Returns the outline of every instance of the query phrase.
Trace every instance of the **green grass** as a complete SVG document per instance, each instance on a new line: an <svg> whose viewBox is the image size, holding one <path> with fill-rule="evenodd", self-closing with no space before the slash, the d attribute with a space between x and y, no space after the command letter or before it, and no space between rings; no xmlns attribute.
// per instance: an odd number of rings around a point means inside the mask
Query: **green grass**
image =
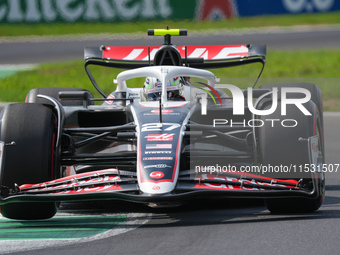
<svg viewBox="0 0 340 255"><path fill-rule="evenodd" d="M323 93L325 110L340 111L340 83L340 74L338 66L340 62L340 50L307 50L305 51L269 51L267 55L267 63L261 79L259 85L272 82L299 81L313 82L319 85ZM29 90L33 88L42 87L69 87L84 88L89 90L93 93L95 97L100 97L99 93L94 89L84 70L84 61L69 61L67 62L42 64L38 69L27 71L22 71L2 79L0 85L0 101L12 101L23 102ZM250 87L254 83L261 68L259 64L250 65L226 69L220 69L212 70L216 76L222 78L221 83L229 83L237 85L241 84L242 88ZM113 80L121 70L94 66L90 69L98 83L105 93L110 94L115 88L115 84L113 84ZM142 86L144 83L139 80L137 84L132 84L132 86Z"/></svg>
<svg viewBox="0 0 340 255"><path fill-rule="evenodd" d="M167 24L171 28L187 28L189 32L193 30L222 29L254 28L258 27L275 26L309 25L326 24L340 24L340 12L333 12L329 13L314 13L287 15L277 15L250 17L234 18L236 19L217 21L207 21L199 22L190 20L178 21L153 21L130 23L74 23L70 24L64 23L38 24L1 24L0 29L0 36L13 36L42 35L57 35L97 33L125 33L146 32L150 28L166 28Z"/></svg>

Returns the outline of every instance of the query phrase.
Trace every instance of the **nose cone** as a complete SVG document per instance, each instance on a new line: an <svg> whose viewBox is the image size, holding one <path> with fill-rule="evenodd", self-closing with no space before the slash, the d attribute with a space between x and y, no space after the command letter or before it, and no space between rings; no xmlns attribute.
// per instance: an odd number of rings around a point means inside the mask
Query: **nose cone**
<svg viewBox="0 0 340 255"><path fill-rule="evenodd" d="M175 188L176 187L176 183L174 182L143 182L145 183L140 183L140 189L143 193L154 194L163 194L172 192Z"/></svg>

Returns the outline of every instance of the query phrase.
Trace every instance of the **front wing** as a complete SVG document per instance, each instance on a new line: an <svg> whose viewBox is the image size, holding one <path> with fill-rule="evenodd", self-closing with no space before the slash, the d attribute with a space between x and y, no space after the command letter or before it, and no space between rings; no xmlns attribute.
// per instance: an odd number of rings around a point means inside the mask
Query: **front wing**
<svg viewBox="0 0 340 255"><path fill-rule="evenodd" d="M274 179L252 174L247 174L240 172L226 172L215 174L198 174L193 178L193 171L184 171L180 173L179 179L175 190L171 193L159 195L141 193L138 187L136 173L127 171L120 171L116 169L108 169L69 176L55 180L34 185L28 184L16 186L15 190L7 190L3 187L1 193L0 205L18 202L53 202L70 201L93 200L122 200L134 202L147 203L178 202L194 198L205 197L233 197L256 198L297 197L315 198L319 195L317 189L311 190L307 190L303 188L299 181L291 180ZM157 181L153 187L157 190Z"/></svg>

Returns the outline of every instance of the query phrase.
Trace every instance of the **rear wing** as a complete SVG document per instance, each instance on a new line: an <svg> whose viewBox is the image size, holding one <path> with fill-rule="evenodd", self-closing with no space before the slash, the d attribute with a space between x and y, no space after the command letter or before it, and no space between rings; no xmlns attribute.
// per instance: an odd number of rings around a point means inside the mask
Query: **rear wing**
<svg viewBox="0 0 340 255"><path fill-rule="evenodd" d="M108 62L115 62L119 65L117 67L129 69L151 65L155 65L155 57L158 52L162 51L165 47L174 51L177 51L181 59L181 65L204 69L225 67L234 66L256 62L264 63L266 55L266 45L247 45L210 45L188 46L123 46L112 46L90 47L85 47L84 56L85 60L98 60Z"/></svg>
<svg viewBox="0 0 340 255"><path fill-rule="evenodd" d="M97 65L125 69L134 69L153 65L158 66L168 65L192 67L202 69L209 69L229 67L243 65L253 63L262 63L262 69L257 79L258 80L264 68L266 55L266 45L252 45L248 44L236 45L212 45L190 46L174 46L171 42L171 36L187 36L187 29L169 29L167 26L167 29L148 29L148 36L164 36L164 44L161 46L112 46L90 47L85 47L84 55L85 61L85 70L91 81L94 86L103 97L107 97L97 84L88 67L90 65Z"/></svg>

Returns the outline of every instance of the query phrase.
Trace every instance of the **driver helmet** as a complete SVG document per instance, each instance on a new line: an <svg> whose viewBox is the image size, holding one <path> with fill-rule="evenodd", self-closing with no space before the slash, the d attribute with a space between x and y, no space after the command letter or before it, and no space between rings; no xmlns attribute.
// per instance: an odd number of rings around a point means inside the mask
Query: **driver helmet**
<svg viewBox="0 0 340 255"><path fill-rule="evenodd" d="M143 91L145 97L147 101L155 101L159 99L161 94L162 89L162 85L161 81L154 77L147 77L144 84ZM167 98L170 100L183 101L186 99L181 95L182 93L183 87L183 83L180 77L173 77L167 84Z"/></svg>

